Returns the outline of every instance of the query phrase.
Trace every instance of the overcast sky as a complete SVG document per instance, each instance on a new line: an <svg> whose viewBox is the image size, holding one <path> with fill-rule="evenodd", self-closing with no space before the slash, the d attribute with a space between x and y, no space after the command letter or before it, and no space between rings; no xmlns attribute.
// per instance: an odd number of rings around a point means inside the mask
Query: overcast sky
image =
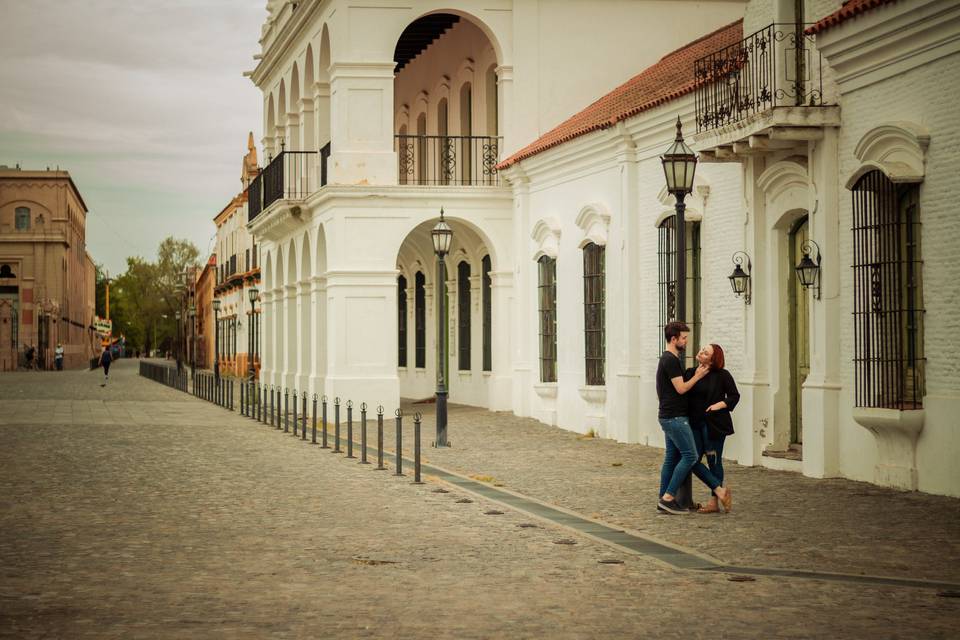
<svg viewBox="0 0 960 640"><path fill-rule="evenodd" d="M124 270L128 254L154 259L159 241L170 235L194 241L204 257L211 251L215 216L240 189L240 172L250 130L258 144L261 136L261 94L241 72L252 69L262 22L266 14L264 0L0 0L0 164L35 169L58 166L70 172L88 207L87 244L92 257L115 274Z"/></svg>

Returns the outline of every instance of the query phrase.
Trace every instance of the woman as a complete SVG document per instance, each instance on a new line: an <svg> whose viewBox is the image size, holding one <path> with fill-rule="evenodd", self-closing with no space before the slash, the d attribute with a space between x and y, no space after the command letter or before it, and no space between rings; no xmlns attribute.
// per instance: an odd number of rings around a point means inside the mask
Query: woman
<svg viewBox="0 0 960 640"><path fill-rule="evenodd" d="M109 369L113 358L112 355L109 344L105 344L102 352L98 361L98 365L103 367L104 373L104 381L101 385L101 387L105 387L108 381Z"/></svg>
<svg viewBox="0 0 960 640"><path fill-rule="evenodd" d="M724 477L722 455L725 438L734 433L731 412L741 398L733 377L726 368L723 349L718 344L710 344L702 347L697 355L698 364L708 366L710 372L699 380L688 394L690 422L698 447L698 457L706 453L709 475L719 483L719 487L712 487L710 500L698 509L698 513L714 513L719 511L718 501L728 513L733 505L730 490L723 485ZM686 374L692 377L694 369L690 368ZM696 474L702 479L707 474Z"/></svg>

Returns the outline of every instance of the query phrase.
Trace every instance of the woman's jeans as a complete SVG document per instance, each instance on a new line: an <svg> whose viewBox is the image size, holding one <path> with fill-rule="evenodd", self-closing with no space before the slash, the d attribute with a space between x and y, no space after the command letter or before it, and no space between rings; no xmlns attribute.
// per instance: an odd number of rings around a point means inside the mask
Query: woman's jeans
<svg viewBox="0 0 960 640"><path fill-rule="evenodd" d="M705 422L696 422L691 425L694 435L696 445L698 460L706 453L708 471L716 482L716 486L712 486L705 480L712 490L724 483L724 472L722 462L723 449L726 436L713 434L708 428ZM699 479L703 480L702 476L698 474Z"/></svg>
<svg viewBox="0 0 960 640"><path fill-rule="evenodd" d="M665 453L663 465L661 470L660 489L658 498L667 493L674 496L682 483L698 461L696 443L689 421L687 417L659 418L659 423L665 434Z"/></svg>

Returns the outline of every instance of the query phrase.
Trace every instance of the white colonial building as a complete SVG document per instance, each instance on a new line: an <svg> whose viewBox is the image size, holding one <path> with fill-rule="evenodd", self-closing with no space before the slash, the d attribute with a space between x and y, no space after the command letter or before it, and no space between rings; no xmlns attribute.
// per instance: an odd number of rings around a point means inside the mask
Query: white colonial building
<svg viewBox="0 0 960 640"><path fill-rule="evenodd" d="M817 477L836 476L960 496L960 436L951 415L960 414L960 342L953 336L960 285L950 190L957 182L960 70L960 7L948 0L793 0L634 2L507 0L351 4L343 0L269 1L258 64L250 75L263 92L267 165L249 187L249 228L259 243L263 273L263 380L272 384L395 407L401 398L429 397L435 388L437 265L429 235L442 207L455 235L446 259L450 400L536 418L572 430L662 447L653 380L664 322L673 317L676 241L673 198L666 193L659 156L674 138L677 116L701 161L687 207L687 315L697 342L721 343L743 394L726 454L742 463L792 469ZM743 252L750 279L749 303L728 285L734 252ZM805 257L818 267L813 287L802 287L794 269Z"/></svg>

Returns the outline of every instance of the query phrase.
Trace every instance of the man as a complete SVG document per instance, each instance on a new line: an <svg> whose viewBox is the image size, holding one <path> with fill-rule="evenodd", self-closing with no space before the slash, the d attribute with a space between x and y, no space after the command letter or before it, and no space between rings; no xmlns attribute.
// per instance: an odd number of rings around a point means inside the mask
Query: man
<svg viewBox="0 0 960 640"><path fill-rule="evenodd" d="M105 387L108 381L109 370L113 357L109 343L103 345L103 350L98 361L98 365L103 367L104 373L104 381L101 387Z"/></svg>
<svg viewBox="0 0 960 640"><path fill-rule="evenodd" d="M665 436L665 454L662 469L657 509L666 513L678 515L685 515L691 513L675 501L676 492L690 472L697 460L695 440L689 423L687 403L683 396L709 371L709 367L700 365L690 380L684 381L683 376L682 353L686 346L690 329L685 323L673 321L667 324L664 330L666 348L659 360L656 377L656 385L659 402L658 419Z"/></svg>
<svg viewBox="0 0 960 640"><path fill-rule="evenodd" d="M55 350L55 360L56 370L61 371L63 370L64 349L59 341Z"/></svg>

